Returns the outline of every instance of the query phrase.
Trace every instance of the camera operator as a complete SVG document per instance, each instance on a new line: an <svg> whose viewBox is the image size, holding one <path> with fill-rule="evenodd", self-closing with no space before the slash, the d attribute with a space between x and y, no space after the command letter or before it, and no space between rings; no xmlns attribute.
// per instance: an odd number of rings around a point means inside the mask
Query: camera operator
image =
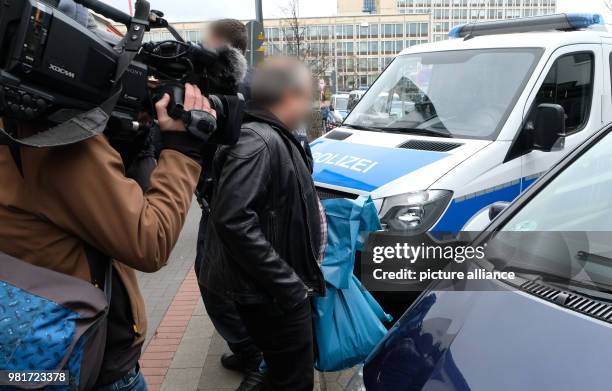
<svg viewBox="0 0 612 391"><path fill-rule="evenodd" d="M263 376L258 372L263 357L261 351L256 347L248 333L232 300L226 296L226 287L219 283L223 278L218 266L218 256L213 252L206 253L206 231L210 213L209 206L214 184L211 177L212 167L212 157L217 146L209 145L204 164L205 169L202 175L198 189L199 202L202 207L202 214L198 236L197 251L195 267L202 298L208 314L216 330L227 343L232 353L222 355L221 364L227 369L244 373L245 377L238 390L243 391L256 390L260 388L263 382ZM237 19L220 19L210 24L204 37L205 45L211 48L219 48L228 45L239 50L244 54L247 47L247 31L245 25ZM248 102L250 95L251 69L239 86L239 90ZM235 121L242 120L236 117Z"/></svg>
<svg viewBox="0 0 612 391"><path fill-rule="evenodd" d="M166 95L156 105L157 117L161 131L162 149L157 167L152 172L149 190L144 193L136 182L126 177L120 155L113 149L103 134L72 145L50 148L19 148L16 157L9 147L0 146L0 183L8 184L0 194L0 251L30 263L92 282L97 264L91 262L91 247L104 254L99 263L107 263L106 255L113 260L112 290L105 352L97 385L98 390L147 390L146 384L137 366L146 332L146 318L143 300L136 279L135 270L154 273L165 265L182 229L201 170L201 141L186 132L184 122L169 118L167 110L170 97ZM185 86L185 109L206 111L216 116L208 101L194 85ZM46 123L17 123L19 136L27 136L48 128Z"/></svg>

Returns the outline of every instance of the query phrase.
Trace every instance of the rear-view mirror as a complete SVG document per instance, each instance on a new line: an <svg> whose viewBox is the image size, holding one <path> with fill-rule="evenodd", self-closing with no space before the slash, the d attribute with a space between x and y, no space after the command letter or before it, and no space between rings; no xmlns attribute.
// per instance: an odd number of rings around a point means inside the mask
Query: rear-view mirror
<svg viewBox="0 0 612 391"><path fill-rule="evenodd" d="M532 125L532 131L533 149L549 152L551 151L559 139L565 135L565 127L566 115L563 107L557 104L540 104L536 109L534 119Z"/></svg>

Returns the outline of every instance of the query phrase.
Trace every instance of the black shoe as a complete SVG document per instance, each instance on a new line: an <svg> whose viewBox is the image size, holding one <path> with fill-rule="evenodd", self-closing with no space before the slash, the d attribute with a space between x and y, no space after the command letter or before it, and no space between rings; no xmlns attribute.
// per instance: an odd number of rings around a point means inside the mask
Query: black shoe
<svg viewBox="0 0 612 391"><path fill-rule="evenodd" d="M223 367L229 370L243 372L245 369L243 360L237 355L230 353L226 353L221 356L221 363Z"/></svg>
<svg viewBox="0 0 612 391"><path fill-rule="evenodd" d="M223 354L221 358L221 363L223 367L229 370L243 372L245 373L258 371L263 358L262 354L256 347L252 347L243 350L236 354Z"/></svg>
<svg viewBox="0 0 612 391"><path fill-rule="evenodd" d="M235 391L260 391L264 390L264 375L258 371L254 371L246 374L244 378L239 386Z"/></svg>

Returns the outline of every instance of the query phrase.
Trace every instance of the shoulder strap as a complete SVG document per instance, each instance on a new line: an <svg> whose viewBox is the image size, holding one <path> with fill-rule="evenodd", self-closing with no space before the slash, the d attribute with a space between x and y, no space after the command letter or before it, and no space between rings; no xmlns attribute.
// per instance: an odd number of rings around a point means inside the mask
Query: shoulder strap
<svg viewBox="0 0 612 391"><path fill-rule="evenodd" d="M84 245L87 259L90 269L91 277L93 284L99 287L102 287L110 307L112 292L112 276L113 270L112 261L109 256L106 255L96 248L86 242Z"/></svg>
<svg viewBox="0 0 612 391"><path fill-rule="evenodd" d="M109 120L110 116L121 96L123 90L120 80L137 54L142 42L148 23L150 8L147 2L139 2L135 15L132 19L129 30L117 46L116 49L121 51L113 81L115 88L113 94L98 107L88 111L79 113L69 118L53 128L19 140L0 127L0 144L40 148L51 147L73 144L103 133Z"/></svg>
<svg viewBox="0 0 612 391"><path fill-rule="evenodd" d="M5 145L24 146L37 148L54 147L72 144L85 140L102 133L105 129L113 109L121 96L122 88L119 87L111 97L101 104L103 105L86 112L75 115L58 125L47 130L25 138L20 139L12 135L4 129L0 128L0 144Z"/></svg>

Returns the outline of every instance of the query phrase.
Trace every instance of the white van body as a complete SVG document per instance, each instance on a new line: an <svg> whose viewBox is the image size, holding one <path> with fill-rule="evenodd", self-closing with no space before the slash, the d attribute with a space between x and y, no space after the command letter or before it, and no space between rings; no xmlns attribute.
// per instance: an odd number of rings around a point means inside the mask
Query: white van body
<svg viewBox="0 0 612 391"><path fill-rule="evenodd" d="M611 55L612 51L612 33L588 30L533 32L470 37L416 46L402 51L361 100L341 127L311 143L315 165L313 176L321 198L371 196L388 230L408 233L427 231L458 232L473 216L497 202L510 202L560 159L596 131L612 123ZM568 132L550 153L522 148L519 144L530 114L537 102L558 103L567 110ZM422 124L412 130L399 127L388 131L379 124L402 123L401 114L413 115L415 103L389 91L396 81L407 89L420 96L422 107L440 106L430 119L419 113L426 123L436 116L437 131L453 132L452 138L429 134ZM435 87L437 75L442 74L451 96L446 96L442 87L427 97L426 91ZM384 113L377 113L373 103L382 96L394 98ZM511 84L517 89L510 101L505 95L509 88L502 84L514 77L524 82ZM483 65L496 64L495 70L484 68L474 71L474 65L464 66L465 61ZM519 69L526 69L523 77L513 76ZM497 95L506 97L506 104L494 99ZM532 62L529 66L521 63L523 58ZM496 125L486 130L488 122ZM469 124L484 124L469 128ZM461 86L469 78L470 84Z"/></svg>

